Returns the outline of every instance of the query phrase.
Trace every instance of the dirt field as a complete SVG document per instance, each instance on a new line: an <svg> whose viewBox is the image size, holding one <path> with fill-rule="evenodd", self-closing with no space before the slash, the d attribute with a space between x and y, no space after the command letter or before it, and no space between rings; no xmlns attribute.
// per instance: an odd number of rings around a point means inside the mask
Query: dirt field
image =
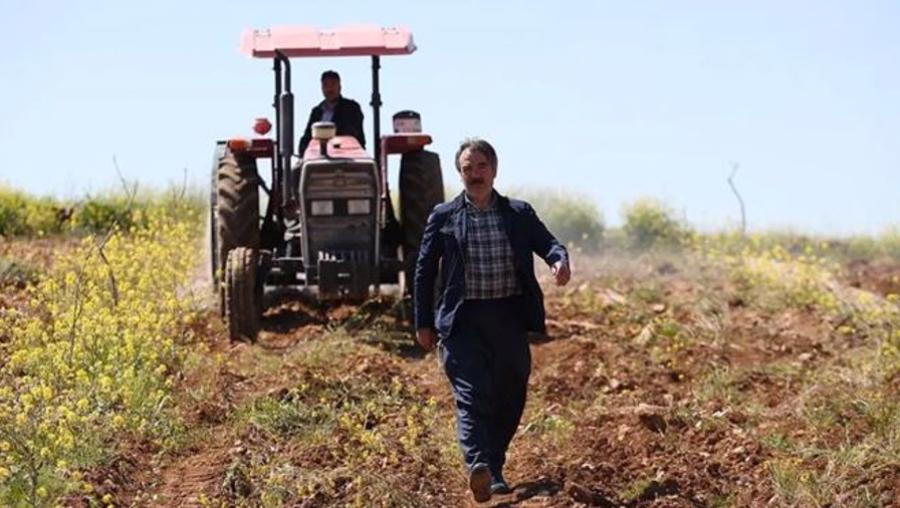
<svg viewBox="0 0 900 508"><path fill-rule="evenodd" d="M577 260L575 279L565 289L553 288L546 277L549 335L532 340L533 367L527 409L509 457L507 475L516 492L494 498L489 506L618 506L641 507L789 506L900 506L900 376L878 369L879 338L865 327L850 326L812 305L771 305L748 296L723 272L689 256L616 256ZM187 430L176 450L164 450L139 441L124 441L115 460L88 473L97 497L109 494L118 506L472 506L454 437L454 414L448 385L433 355L420 352L399 320L399 306L388 297L357 306L320 307L291 295L271 295L258 344L229 344L216 311L206 310L194 330L193 354L178 375L178 402ZM839 282L881 298L897 292L900 264L858 261L846 265ZM88 505L87 499L74 496L67 503Z"/></svg>

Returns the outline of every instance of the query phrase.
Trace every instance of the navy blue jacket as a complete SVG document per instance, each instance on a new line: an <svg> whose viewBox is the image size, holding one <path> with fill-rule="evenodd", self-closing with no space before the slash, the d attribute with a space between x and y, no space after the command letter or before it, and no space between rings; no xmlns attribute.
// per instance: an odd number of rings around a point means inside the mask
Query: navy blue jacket
<svg viewBox="0 0 900 508"><path fill-rule="evenodd" d="M332 121L336 127L336 135L347 135L354 136L363 148L367 145L363 128L364 115L357 101L340 96L335 106ZM321 120L324 110L323 101L311 110L305 130L299 142L299 150L298 154L301 158L311 140L311 130L312 124Z"/></svg>
<svg viewBox="0 0 900 508"><path fill-rule="evenodd" d="M417 329L428 328L435 329L440 338L446 338L451 332L455 315L465 296L466 211L464 198L462 193L452 201L437 205L429 216L420 246L415 273L415 320ZM565 248L547 229L537 216L533 208L526 202L507 198L497 194L497 202L514 256L514 267L524 292L522 315L527 330L546 333L542 292L534 274L533 254L540 256L549 266L559 261L568 261L568 254ZM434 289L439 269L442 283L436 307L434 300L435 293Z"/></svg>

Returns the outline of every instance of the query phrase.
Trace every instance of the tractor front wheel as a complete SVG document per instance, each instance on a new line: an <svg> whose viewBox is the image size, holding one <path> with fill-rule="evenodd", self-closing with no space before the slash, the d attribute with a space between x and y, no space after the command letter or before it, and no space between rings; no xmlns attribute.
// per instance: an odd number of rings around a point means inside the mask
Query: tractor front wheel
<svg viewBox="0 0 900 508"><path fill-rule="evenodd" d="M213 277L214 283L219 292L220 312L224 317L225 311L223 277L226 261L229 251L237 247L259 248L260 242L259 192L259 179L255 158L233 153L224 146L218 146L213 167L212 184L214 188L211 197L211 246Z"/></svg>
<svg viewBox="0 0 900 508"><path fill-rule="evenodd" d="M259 261L258 250L244 247L238 247L229 251L225 265L224 284L224 295L225 317L230 340L234 341L241 340L255 342L259 330L262 305L262 285L257 283L257 272Z"/></svg>

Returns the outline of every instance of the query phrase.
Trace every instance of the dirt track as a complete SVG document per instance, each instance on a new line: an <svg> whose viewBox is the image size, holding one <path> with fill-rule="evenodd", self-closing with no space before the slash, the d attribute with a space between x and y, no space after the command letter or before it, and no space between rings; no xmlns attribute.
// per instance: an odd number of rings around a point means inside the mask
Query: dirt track
<svg viewBox="0 0 900 508"><path fill-rule="evenodd" d="M528 405L506 469L516 493L494 499L490 506L814 506L813 499L788 497L790 484L774 477L795 443L824 447L859 442L874 431L852 413L822 427L810 427L803 410L822 398L840 400L848 395L816 384L816 374L840 368L872 347L867 336L835 332L839 327L812 308L764 309L744 301L721 275L694 262L645 257L583 263L568 289L552 288L545 278L550 337L532 342L533 366ZM472 506L454 441L452 398L435 358L413 347L390 299L373 300L364 305L323 308L290 297L271 302L258 344L229 344L216 312L209 309L195 328L198 365L185 365L177 401L188 428L184 447L172 454L139 443L125 444L115 461L88 474L100 493L111 493L119 506L261 505L266 497L291 506L344 506L366 496L364 506ZM364 446L342 428L279 420L280 432L258 417L269 402L302 409L319 405L334 413L362 407L354 392L384 405L368 409L360 432L390 436L408 426L426 428L394 463L376 456L359 462L347 454ZM900 462L850 468L835 505L900 506ZM882 295L895 291L897 264L860 263L849 267L843 283ZM347 396L343 406L295 394L297 385L310 385L314 397ZM825 471L825 460L799 459L801 471ZM324 429L324 440L310 442L298 429L307 433ZM882 388L889 397L900 389L900 378ZM414 412L434 398L433 412ZM299 484L315 486L311 492L294 487ZM272 478L285 478L285 484L272 485ZM321 422L335 416L316 413Z"/></svg>
<svg viewBox="0 0 900 508"><path fill-rule="evenodd" d="M624 274L607 265L580 274L567 290L550 289L547 301L551 338L532 343L534 359L529 404L510 457L507 473L517 492L494 500L492 505L537 506L784 506L772 482L769 462L777 453L767 444L773 435L804 434L791 417L804 376L859 345L853 339L835 335L813 310L791 309L769 312L749 308L706 276L652 263ZM199 506L199 496L232 502L236 492L251 501L258 486L246 478L233 476L234 465L259 454L288 457L297 464L317 463L288 440L273 440L235 422L231 413L255 399L277 397L304 379L304 370L291 362L311 343L324 339L337 328L349 329L349 338L365 336L372 326L395 342L376 339L376 349L361 348L346 365L361 365L368 376L389 372L419 386L422 403L430 396L437 400L437 419L424 423L452 441L452 403L445 380L432 355L423 355L407 344L391 315L390 302L376 302L366 309L344 307L321 309L288 300L269 309L258 345L228 344L213 314L200 334L225 360L218 368L213 396L190 407L187 419L204 435L177 456L164 457L120 495L137 501L170 506ZM398 469L392 485L406 485L416 495L406 500L373 500L372 505L472 506L461 471L450 469L432 475ZM882 507L900 500L900 466L861 477ZM649 322L659 335L665 322L679 323L685 340L663 344L645 332ZM350 502L316 496L288 498L299 507ZM729 372L728 384L719 386L709 381L711 372ZM584 294L592 295L592 313L577 301ZM859 284L876 284L879 278L869 278Z"/></svg>

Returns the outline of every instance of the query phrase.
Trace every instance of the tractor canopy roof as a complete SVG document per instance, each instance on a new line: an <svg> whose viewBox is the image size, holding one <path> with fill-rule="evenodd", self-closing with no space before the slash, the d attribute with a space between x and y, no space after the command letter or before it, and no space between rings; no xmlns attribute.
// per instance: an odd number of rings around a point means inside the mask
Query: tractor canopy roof
<svg viewBox="0 0 900 508"><path fill-rule="evenodd" d="M249 56L259 58L270 58L275 56L275 51L280 50L286 57L324 57L347 56L398 55L412 54L416 49L411 31L404 27L380 27L376 25L349 25L326 29L321 29L305 26L284 26L267 29L249 29L244 31L241 42L241 52Z"/></svg>

